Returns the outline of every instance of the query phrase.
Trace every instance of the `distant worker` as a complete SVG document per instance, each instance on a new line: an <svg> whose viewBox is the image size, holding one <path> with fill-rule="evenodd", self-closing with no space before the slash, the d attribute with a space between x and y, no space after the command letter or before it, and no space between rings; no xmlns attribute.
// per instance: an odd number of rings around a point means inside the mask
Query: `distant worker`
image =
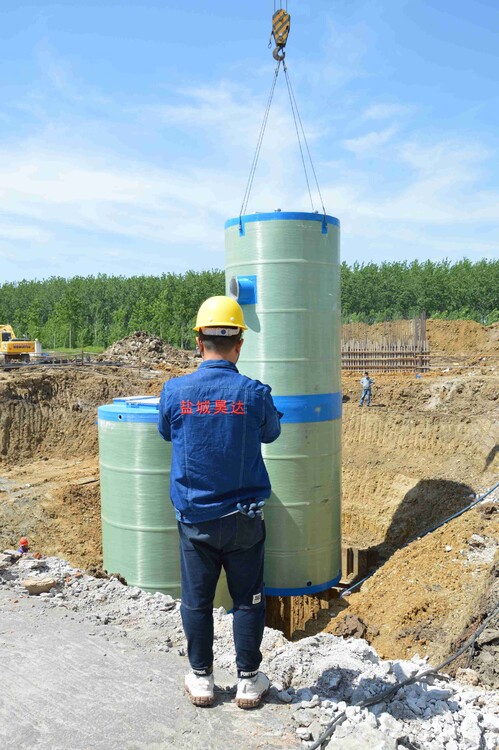
<svg viewBox="0 0 499 750"><path fill-rule="evenodd" d="M369 377L368 372L364 372L364 376L360 381L362 388L362 394L360 400L359 406L362 407L365 400L366 402L366 406L370 407L371 395L371 386L375 381Z"/></svg>
<svg viewBox="0 0 499 750"><path fill-rule="evenodd" d="M26 537L22 537L19 542L19 547L17 551L22 555L23 555L29 552L29 543L27 538Z"/></svg>
<svg viewBox="0 0 499 750"><path fill-rule="evenodd" d="M188 646L188 657L192 671L185 677L185 688L193 705L210 706L214 703L213 640L214 636L213 607L215 593L222 566L225 570L229 591L233 601L233 628L238 679L236 702L240 708L255 708L269 689L269 680L259 669L262 658L260 649L265 623L265 601L263 575L265 529L262 508L271 491L269 477L262 458L261 443L272 443L281 433L280 418L272 399L270 387L240 374L236 366L243 343L242 333L246 328L242 309L235 300L222 295L206 299L199 309L195 329L202 361L196 372L166 382L162 391L159 410L159 432L165 440L173 442L170 492L178 522L182 593L181 615Z"/></svg>

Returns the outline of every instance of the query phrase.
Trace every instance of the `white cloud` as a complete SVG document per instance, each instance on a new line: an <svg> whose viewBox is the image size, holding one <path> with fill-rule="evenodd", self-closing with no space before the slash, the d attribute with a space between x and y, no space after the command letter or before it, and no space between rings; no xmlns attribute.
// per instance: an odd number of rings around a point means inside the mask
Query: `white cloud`
<svg viewBox="0 0 499 750"><path fill-rule="evenodd" d="M391 150L392 168L397 170L397 185L386 187L383 183L383 177L368 172L358 172L350 178L324 186L323 193L327 208L342 221L344 247L355 247L357 251L376 260L380 257L392 260L411 256L432 257L495 257L499 256L499 190L483 188L485 173L491 154L477 144L464 142L444 141L428 144L413 141L400 144Z"/></svg>
<svg viewBox="0 0 499 750"><path fill-rule="evenodd" d="M160 169L145 162L123 163L119 156L107 153L82 155L46 146L42 143L32 143L29 148L16 146L0 153L0 203L2 211L32 223L34 229L6 229L12 239L23 231L26 239L45 241L47 229L54 233L56 226L110 234L141 240L159 241L171 246L194 244L207 249L223 245L223 222L237 213L242 197L243 175L235 173L230 163L217 170L199 167ZM275 173L272 179L263 179L248 207L259 206L264 210L291 199L286 188L278 199L276 187L277 177Z"/></svg>
<svg viewBox="0 0 499 750"><path fill-rule="evenodd" d="M151 123L152 118L167 126L181 126L193 132L202 132L203 138L209 141L215 141L228 152L232 149L237 153L253 153L260 132L266 104L266 96L256 99L253 92L223 81L217 86L209 86L176 91L177 97L172 103L146 107L136 112L142 120ZM262 147L262 156L292 151L298 148L296 140L294 123L282 76L278 80ZM316 140L324 131L320 123L303 122L308 141ZM276 168L279 161L285 161L284 155L280 160L274 159Z"/></svg>
<svg viewBox="0 0 499 750"><path fill-rule="evenodd" d="M403 116L411 112L413 108L407 105L397 104L389 104L377 103L379 104L372 105L365 110L362 117L369 120L379 120L393 118Z"/></svg>
<svg viewBox="0 0 499 750"><path fill-rule="evenodd" d="M51 235L47 232L35 226L31 226L11 224L0 224L0 238L10 240L14 240L23 241L27 240L39 242L47 242L50 238Z"/></svg>
<svg viewBox="0 0 499 750"><path fill-rule="evenodd" d="M347 149L358 155L364 155L370 152L372 152L384 145L394 137L398 130L398 127L392 127L379 131L373 131L359 137L345 140L342 145Z"/></svg>

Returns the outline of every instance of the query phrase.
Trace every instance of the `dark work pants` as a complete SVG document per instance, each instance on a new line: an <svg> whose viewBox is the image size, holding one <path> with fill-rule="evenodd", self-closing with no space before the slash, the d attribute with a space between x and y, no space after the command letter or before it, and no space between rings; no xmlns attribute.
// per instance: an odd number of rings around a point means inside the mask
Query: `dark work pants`
<svg viewBox="0 0 499 750"><path fill-rule="evenodd" d="M233 629L238 677L252 676L257 673L262 657L260 650L265 621L265 603L263 573L264 559L265 524L260 517L252 519L238 512L229 516L196 524L178 523L182 590L181 605L181 614L188 645L188 657L192 670L199 675L209 674L212 670L213 660L213 605L216 588L222 566L226 572L228 586L233 602Z"/></svg>

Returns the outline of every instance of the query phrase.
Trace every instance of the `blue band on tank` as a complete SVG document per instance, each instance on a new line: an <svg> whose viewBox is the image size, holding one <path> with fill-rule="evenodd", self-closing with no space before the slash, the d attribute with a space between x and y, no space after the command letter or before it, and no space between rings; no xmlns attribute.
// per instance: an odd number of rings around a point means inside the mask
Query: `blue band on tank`
<svg viewBox="0 0 499 750"><path fill-rule="evenodd" d="M155 408L139 408L141 407L128 408L126 403L117 403L98 407L98 418L103 421L118 422L150 423L154 424L158 424L159 411Z"/></svg>
<svg viewBox="0 0 499 750"><path fill-rule="evenodd" d="M327 582L320 584L296 588L279 588L265 587L265 594L268 596L297 596L318 593L334 586L341 580L341 571L335 578Z"/></svg>
<svg viewBox="0 0 499 750"><path fill-rule="evenodd" d="M290 396L274 396L273 400L276 407L283 415L280 423L308 423L330 421L340 419L342 415L342 396L341 392L326 394L300 395ZM158 423L158 399L153 399L148 405L146 400L133 402L129 399L98 407L98 418L105 421L143 423Z"/></svg>
<svg viewBox="0 0 499 750"><path fill-rule="evenodd" d="M313 221L322 223L322 233L327 234L327 225L333 225L339 227L340 223L338 219L331 216L318 213L296 212L273 212L271 213L263 213L244 215L240 217L229 219L225 224L225 229L235 226L239 226L241 235L245 236L245 224L255 222L280 221L289 221L293 220L304 221Z"/></svg>
<svg viewBox="0 0 499 750"><path fill-rule="evenodd" d="M340 391L335 393L307 395L285 396L273 396L273 400L276 407L284 415L281 419L281 423L297 423L320 422L340 419L342 415L342 395Z"/></svg>

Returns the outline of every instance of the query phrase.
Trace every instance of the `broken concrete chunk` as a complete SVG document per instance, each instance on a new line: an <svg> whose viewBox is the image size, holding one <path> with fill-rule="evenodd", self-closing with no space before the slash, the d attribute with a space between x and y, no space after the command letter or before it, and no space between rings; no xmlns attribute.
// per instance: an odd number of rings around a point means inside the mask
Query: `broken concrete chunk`
<svg viewBox="0 0 499 750"><path fill-rule="evenodd" d="M499 716L494 714L484 714L482 720L482 727L487 731L499 734Z"/></svg>
<svg viewBox="0 0 499 750"><path fill-rule="evenodd" d="M315 716L314 712L310 709L301 709L301 708L293 714L293 719L297 722L298 726L303 727L309 727L311 723L315 720Z"/></svg>
<svg viewBox="0 0 499 750"><path fill-rule="evenodd" d="M53 578L41 578L39 579L26 579L22 581L22 584L27 591L31 595L37 595L48 592L57 584L57 580Z"/></svg>
<svg viewBox="0 0 499 750"><path fill-rule="evenodd" d="M395 739L387 736L380 731L364 725L348 728L350 731L341 737L333 737L328 747L328 750L364 750L371 748L377 750L397 750L397 743Z"/></svg>
<svg viewBox="0 0 499 750"><path fill-rule="evenodd" d="M297 727L296 732L297 736L304 741L312 739L312 735L309 729L305 727Z"/></svg>
<svg viewBox="0 0 499 750"><path fill-rule="evenodd" d="M9 556L9 557L13 562L19 559L22 555L18 551L9 549L5 549L7 550L4 550L3 554Z"/></svg>
<svg viewBox="0 0 499 750"><path fill-rule="evenodd" d="M24 557L20 563L23 569L28 571L40 569L47 566L44 560Z"/></svg>

